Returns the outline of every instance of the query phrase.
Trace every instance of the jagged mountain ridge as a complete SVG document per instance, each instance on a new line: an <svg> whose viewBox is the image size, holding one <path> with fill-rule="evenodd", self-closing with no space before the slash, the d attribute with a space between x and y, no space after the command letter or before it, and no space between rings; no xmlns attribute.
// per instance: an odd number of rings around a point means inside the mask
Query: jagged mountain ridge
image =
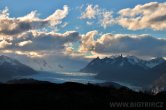
<svg viewBox="0 0 166 110"><path fill-rule="evenodd" d="M83 72L93 73L97 73L97 74L96 78L101 79L103 79L109 81L115 81L126 82L132 84L137 84L142 86L152 83L153 79L154 80L162 74L163 66L160 67L160 65L163 65L166 61L162 58L157 58L150 60L143 60L138 58L134 56L130 56L124 57L121 55L122 56L111 57L109 58L107 57L103 59L97 58L92 60L86 67L81 70Z"/></svg>
<svg viewBox="0 0 166 110"><path fill-rule="evenodd" d="M94 65L99 65L108 64L112 64L116 63L119 59L124 59L122 60L126 61L131 64L136 65L143 66L141 67L148 68L152 68L156 66L161 63L165 62L165 61L164 59L159 57L149 60L143 60L138 58L134 56L129 56L125 57L121 56L114 56L109 58L107 57L106 57L102 59L101 59L98 57L94 59L83 69L80 71L83 71L86 67ZM119 65L123 66L123 62Z"/></svg>

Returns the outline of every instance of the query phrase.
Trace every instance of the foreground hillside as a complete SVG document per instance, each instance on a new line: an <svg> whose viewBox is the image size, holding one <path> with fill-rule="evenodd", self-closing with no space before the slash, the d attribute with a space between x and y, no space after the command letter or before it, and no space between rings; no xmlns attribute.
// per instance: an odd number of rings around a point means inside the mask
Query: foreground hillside
<svg viewBox="0 0 166 110"><path fill-rule="evenodd" d="M14 109L23 109L21 110L28 109L44 109L48 110L57 108L61 109L74 110L90 110L88 109L95 110L111 110L110 103L115 102L129 102L127 103L134 102L166 102L166 93L160 93L156 95L148 94L147 93L135 92L124 87L120 88L117 89L112 86L107 87L103 87L95 85L89 84L83 85L85 84L74 83L70 82L62 84L55 84L47 82L44 82L32 80L22 80L18 81L11 81L7 83L9 84L0 84L0 99L2 107L4 106L5 108ZM165 108L164 109L165 104L161 105L157 107L164 110Z"/></svg>

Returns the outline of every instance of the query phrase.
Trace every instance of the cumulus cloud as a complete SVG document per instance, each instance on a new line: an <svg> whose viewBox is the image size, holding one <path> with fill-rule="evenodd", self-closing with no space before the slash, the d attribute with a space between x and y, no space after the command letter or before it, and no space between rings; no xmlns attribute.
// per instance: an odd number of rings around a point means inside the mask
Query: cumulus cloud
<svg viewBox="0 0 166 110"><path fill-rule="evenodd" d="M6 6L4 10L0 10L0 18L8 18L9 14L8 12L9 10Z"/></svg>
<svg viewBox="0 0 166 110"><path fill-rule="evenodd" d="M21 33L27 31L36 29L40 29L52 26L57 26L55 25L61 24L63 18L65 18L68 14L68 7L65 5L63 8L63 10L57 9L59 10L57 10L51 15L44 19L39 18L38 15L40 15L36 12L38 11L33 11L26 15L22 17L15 18L11 18L9 15L8 8L3 9L5 10L0 11L0 33L6 35L12 35Z"/></svg>
<svg viewBox="0 0 166 110"><path fill-rule="evenodd" d="M35 20L39 20L38 16L40 15L37 13L37 10L33 11L32 11L28 14L22 17L18 17L18 19L20 19L22 21L28 21L29 20L30 21ZM8 10L7 13L9 13ZM8 14L8 16L9 16L9 15Z"/></svg>
<svg viewBox="0 0 166 110"><path fill-rule="evenodd" d="M9 46L13 44L12 43L5 40L1 40L3 41L0 41L0 48L4 48Z"/></svg>
<svg viewBox="0 0 166 110"><path fill-rule="evenodd" d="M87 34L82 34L82 35L75 31L68 31L64 33L46 32L42 32L33 30L33 31L24 32L18 36L17 36L13 39L7 40L9 39L2 39L0 42L0 50L4 53L15 53L21 55L25 55L33 57L39 57L58 54L72 56L72 57L76 56L85 57L91 53L92 55L90 56L96 56L98 55L103 56L117 54L133 55L137 56L156 57L156 56L165 57L166 55L166 39L162 38L156 38L149 35L142 35L120 34L111 34L111 33L99 35L99 34L96 30L85 33Z"/></svg>
<svg viewBox="0 0 166 110"><path fill-rule="evenodd" d="M100 23L102 27L106 28L114 24L115 22L115 21L112 15L114 13L111 11L103 11L101 14L101 16Z"/></svg>
<svg viewBox="0 0 166 110"><path fill-rule="evenodd" d="M68 6L66 5L64 5L63 10L57 9L59 10L57 10L51 15L45 19L45 20L49 22L51 26L52 25L53 26L58 24L62 22L60 21L68 15Z"/></svg>
<svg viewBox="0 0 166 110"><path fill-rule="evenodd" d="M95 43L94 37L96 36L98 32L96 31L91 31L89 32L84 35L83 34L80 42L81 44L80 45L79 52L87 53L85 52L89 51L92 51L94 49Z"/></svg>
<svg viewBox="0 0 166 110"><path fill-rule="evenodd" d="M99 9L98 10L99 6L97 5L93 6L93 5L90 4L90 6L89 4L85 10L86 11L82 13L80 18L83 19L94 19L95 18L97 14Z"/></svg>
<svg viewBox="0 0 166 110"><path fill-rule="evenodd" d="M117 19L119 24L124 27L128 28L130 30L137 30L141 29L150 28L154 30L165 30L166 28L166 2L162 3L155 2L151 2L143 5L138 5L133 8L129 8L123 9L119 11L120 17Z"/></svg>
<svg viewBox="0 0 166 110"><path fill-rule="evenodd" d="M138 30L148 28L155 30L166 30L166 9L166 2L161 3L155 2L152 2L141 5L137 5L133 8L130 8L122 9L117 13L120 14L116 17L113 16L113 11L104 9L99 7L98 5L93 5L91 4L86 7L85 11L83 11L80 18L83 19L89 20L93 19L97 21L103 28L106 28L114 24L118 24L130 30ZM90 22L91 21L87 21L88 26Z"/></svg>
<svg viewBox="0 0 166 110"><path fill-rule="evenodd" d="M78 32L74 31L68 31L62 34L61 33L49 32L29 31L30 32L25 32L16 37L12 40L11 39L10 43L6 41L2 41L0 42L1 48L1 50L12 50L19 51L16 53L21 54L24 52L28 53L29 52L34 54L34 52L38 52L40 54L44 54L40 52L43 52L48 54L51 53L53 51L59 53L57 52L63 53L66 48L66 44L69 43L76 42L80 40L80 36ZM70 48L66 49L69 51Z"/></svg>
<svg viewBox="0 0 166 110"><path fill-rule="evenodd" d="M80 18L83 19L96 19L100 25L101 26L104 28L106 28L110 26L115 23L115 21L112 15L113 13L114 12L104 9L101 8L97 5L94 6L90 4L91 5L88 5L83 13L82 13ZM87 22L86 21L87 25L92 25L92 22L88 21Z"/></svg>
<svg viewBox="0 0 166 110"><path fill-rule="evenodd" d="M93 31L88 33L82 38L84 38L80 47L80 51L85 51L83 52L91 51L94 55L97 54L102 56L103 54L104 56L107 55L120 54L122 53L126 55L133 55L143 57L141 56L151 57L162 56L162 57L166 56L166 39L162 39L153 37L149 35L136 35L114 34L110 34L110 33L102 35L101 37L94 41L95 31Z"/></svg>

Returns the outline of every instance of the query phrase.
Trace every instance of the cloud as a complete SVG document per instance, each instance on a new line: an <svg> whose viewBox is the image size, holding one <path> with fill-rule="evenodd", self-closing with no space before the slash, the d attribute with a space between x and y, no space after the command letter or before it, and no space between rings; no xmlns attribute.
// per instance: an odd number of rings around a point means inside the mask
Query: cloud
<svg viewBox="0 0 166 110"><path fill-rule="evenodd" d="M9 14L8 12L9 10L6 6L4 10L0 10L0 18L8 18Z"/></svg>
<svg viewBox="0 0 166 110"><path fill-rule="evenodd" d="M57 9L59 10L57 10L51 15L44 19L41 19L37 16L40 15L36 12L38 11L33 11L26 15L22 17L15 18L11 18L9 15L8 8L3 9L5 10L0 11L0 33L6 35L12 35L17 34L31 30L38 29L40 29L48 27L55 26L59 24L61 24L63 18L64 19L68 14L68 7L65 5L63 8L63 10Z"/></svg>
<svg viewBox="0 0 166 110"><path fill-rule="evenodd" d="M150 28L154 30L166 30L166 2L162 3L155 2L151 2L143 5L138 5L133 8L129 8L123 9L119 11L120 17L117 19L119 24L124 27L129 29L130 30L138 30L148 28Z"/></svg>
<svg viewBox="0 0 166 110"><path fill-rule="evenodd" d="M99 33L96 31L91 31L89 32L84 35L82 35L82 39L81 37L79 52L87 53L85 52L90 51L94 49L95 42L94 37Z"/></svg>
<svg viewBox="0 0 166 110"><path fill-rule="evenodd" d="M70 24L68 22L64 22L61 26L61 28L64 28Z"/></svg>
<svg viewBox="0 0 166 110"><path fill-rule="evenodd" d="M39 20L38 16L40 15L37 13L37 10L33 11L32 11L28 14L22 17L18 17L17 19L20 19L22 21L29 21L27 20L31 21L35 20ZM6 12L8 13L8 11ZM9 16L10 15L8 15L8 16Z"/></svg>
<svg viewBox="0 0 166 110"><path fill-rule="evenodd" d="M101 27L106 28L114 24L118 24L130 30L139 30L149 28L155 30L166 30L166 8L166 2L161 3L155 2L152 2L141 5L137 5L133 8L131 8L121 9L118 13L117 17L113 16L113 11L104 9L99 7L98 5L94 5L90 4L91 5L87 5L86 9L83 11L80 18L83 19L87 20L91 20L91 22L90 21L86 21L87 25L91 25L90 24L92 21L92 20L96 20Z"/></svg>
<svg viewBox="0 0 166 110"><path fill-rule="evenodd" d="M22 47L26 45L32 44L32 41L30 40L26 40L28 41L23 41L19 43L18 42L18 46Z"/></svg>
<svg viewBox="0 0 166 110"><path fill-rule="evenodd" d="M91 22L87 21L86 24L89 25L93 25L93 22Z"/></svg>
<svg viewBox="0 0 166 110"><path fill-rule="evenodd" d="M97 34L97 32L96 31L92 31L83 36L80 47L79 51L84 53L91 52L93 57L98 55L101 56L107 56L116 54L133 55L143 57L156 57L160 56L161 57L165 57L166 55L166 39L156 38L149 35L139 35L121 34L110 34L112 33L105 34L98 38L99 39L94 40L94 38Z"/></svg>
<svg viewBox="0 0 166 110"><path fill-rule="evenodd" d="M68 31L62 34L61 33L49 32L41 32L33 30L34 31L31 31L25 32L16 37L10 41L12 43L10 43L6 41L2 41L0 42L1 48L1 50L12 50L19 51L19 54L25 52L29 52L33 53L35 52L39 54L43 54L44 52L48 54L52 52L53 51L58 53L58 52L63 54L63 53L66 48L66 44L76 42L80 40L80 36L78 32L74 31Z"/></svg>
<svg viewBox="0 0 166 110"><path fill-rule="evenodd" d="M94 6L90 4L90 6L89 4L85 10L86 11L82 13L80 19L95 19L98 12L98 10L99 6L97 5Z"/></svg>
<svg viewBox="0 0 166 110"><path fill-rule="evenodd" d="M115 22L115 21L112 15L114 13L111 11L103 11L101 14L101 16L100 23L102 27L106 28L114 24Z"/></svg>
<svg viewBox="0 0 166 110"><path fill-rule="evenodd" d="M115 23L115 21L112 15L113 13L113 11L111 11L104 9L101 8L97 5L93 6L91 3L89 6L88 4L85 10L81 15L80 19L93 19L97 20L98 23L101 27L106 28L110 26ZM92 22L88 21L87 22L86 21L87 25L92 25Z"/></svg>
<svg viewBox="0 0 166 110"><path fill-rule="evenodd" d="M27 56L25 57L34 58L41 58L45 57L45 54L43 53L32 51L12 51L11 53L18 55Z"/></svg>
<svg viewBox="0 0 166 110"><path fill-rule="evenodd" d="M114 34L116 35L110 34L106 34L101 37L101 38L96 41L95 49L94 51L98 53L109 54L113 53L114 54L120 54L122 53L127 55L144 56L152 57L161 56L166 56L166 39L162 39L151 37L153 36L145 35L130 35Z"/></svg>
<svg viewBox="0 0 166 110"><path fill-rule="evenodd" d="M58 24L62 22L60 21L68 15L68 6L66 5L64 5L63 10L57 9L59 10L57 10L51 15L45 19L45 20L49 22L51 26L57 25Z"/></svg>
<svg viewBox="0 0 166 110"><path fill-rule="evenodd" d="M73 53L74 49L71 47L66 47L66 51L65 49L66 54L70 54Z"/></svg>
<svg viewBox="0 0 166 110"><path fill-rule="evenodd" d="M148 35L144 35L120 34L114 34L108 33L100 35L99 31L93 30L95 31L90 31L84 34L81 34L75 31L67 31L64 33L48 32L44 32L33 30L34 31L30 31L22 33L18 35L12 36L13 38L7 39L7 37L2 39L0 42L0 50L5 53L5 52L10 53L14 52L15 53L21 55L27 54L27 56L39 57L52 55L56 54L67 55L72 57L79 56L79 57L96 56L98 55L103 56L116 54L133 55L137 56L156 57L156 56L165 57L166 55L166 39L162 38L156 38L152 36Z"/></svg>
<svg viewBox="0 0 166 110"><path fill-rule="evenodd" d="M5 40L1 40L3 41L0 41L0 48L4 48L9 46L13 44L12 43Z"/></svg>

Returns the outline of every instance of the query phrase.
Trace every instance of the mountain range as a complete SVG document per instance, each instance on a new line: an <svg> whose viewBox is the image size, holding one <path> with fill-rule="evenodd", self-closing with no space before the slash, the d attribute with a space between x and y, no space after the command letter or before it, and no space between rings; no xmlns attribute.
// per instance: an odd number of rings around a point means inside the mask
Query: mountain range
<svg viewBox="0 0 166 110"><path fill-rule="evenodd" d="M150 60L146 60L140 59L134 56L128 56L124 57L121 55L119 56L115 56L108 58L108 57L101 59L98 57L94 59L84 68L80 70L81 72L96 73L96 78L108 81L124 82L127 83L144 87L150 86L152 84L156 81L160 82L159 78L160 78L166 74L166 60L165 62L164 58L155 58Z"/></svg>
<svg viewBox="0 0 166 110"><path fill-rule="evenodd" d="M3 55L1 56L0 57L0 81L3 82L13 79L17 77L29 75L35 74L38 72L28 66L21 63L17 60Z"/></svg>
<svg viewBox="0 0 166 110"><path fill-rule="evenodd" d="M163 90L166 90L166 65L166 61L162 58L156 58L149 60L143 60L138 58L134 56L129 56L125 57L121 56L114 56L109 58L107 57L102 59L98 58L93 59L86 67L79 71L82 71L80 72L92 73L96 73L96 74L95 78L104 80L107 82L120 82L127 83L133 85L137 85L141 87L150 87L152 91L156 93ZM2 55L1 57L0 55L0 82L5 82L11 80L17 79L17 77L27 76L30 75L38 73L37 71L26 65L19 62L18 60Z"/></svg>

